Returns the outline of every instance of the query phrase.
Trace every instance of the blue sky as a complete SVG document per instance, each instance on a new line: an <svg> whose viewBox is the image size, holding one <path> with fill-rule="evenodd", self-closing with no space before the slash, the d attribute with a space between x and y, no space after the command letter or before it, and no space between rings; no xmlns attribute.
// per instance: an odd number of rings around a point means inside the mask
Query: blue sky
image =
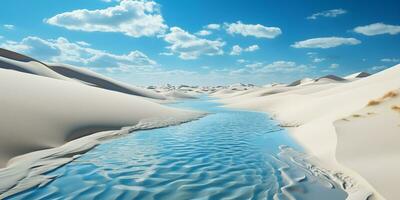
<svg viewBox="0 0 400 200"><path fill-rule="evenodd" d="M109 0L43 0L39 1L13 0L4 0L0 9L0 46L49 62L60 62L88 68L116 79L138 85L161 84L195 84L205 85L228 84L239 82L261 84L273 82L289 82L306 76L315 77L331 74L344 75L360 71L375 72L400 63L400 3L396 1L357 1L353 0L327 1L255 0L251 1L205 0L157 0L153 1Z"/></svg>

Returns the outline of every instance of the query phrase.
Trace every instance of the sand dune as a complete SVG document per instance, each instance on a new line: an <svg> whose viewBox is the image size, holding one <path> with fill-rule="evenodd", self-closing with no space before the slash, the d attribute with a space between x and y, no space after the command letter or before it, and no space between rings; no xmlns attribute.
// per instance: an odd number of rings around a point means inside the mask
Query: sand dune
<svg viewBox="0 0 400 200"><path fill-rule="evenodd" d="M174 99L196 99L197 97L193 95L183 92L176 90L171 90L173 91L168 91L161 93L167 97Z"/></svg>
<svg viewBox="0 0 400 200"><path fill-rule="evenodd" d="M36 60L20 54L0 48L0 68L14 70L26 73L52 78L61 80L72 81L71 79L62 75L57 73L50 69L43 63Z"/></svg>
<svg viewBox="0 0 400 200"><path fill-rule="evenodd" d="M103 138L109 135L121 134L117 131L124 127L148 128L164 126L183 122L201 117L202 113L171 108L149 101L141 97L102 89L75 82L61 80L19 72L12 70L0 69L0 90L3 98L0 98L0 108L3 117L0 118L0 167L4 167L9 159L30 152L44 149L55 148L34 153L24 156L17 157L8 162L7 168L0 169L0 185L0 194L14 186L16 191L37 184L39 175L66 161L70 161L73 155L93 147L97 143L98 138ZM74 143L75 139L91 134L100 132L100 136L92 137ZM73 142L66 147L58 147L69 141ZM39 164L41 168L34 167ZM114 130L105 132L99 131ZM17 182L21 183L15 186Z"/></svg>
<svg viewBox="0 0 400 200"><path fill-rule="evenodd" d="M322 81L323 84L309 85L303 86L283 92L263 96L261 95L252 95L248 94L231 98L220 99L230 107L259 110L267 112L277 118L284 126L289 126L293 137L309 151L313 154L329 167L348 173L357 178L360 183L366 185L372 184L380 192L375 192L375 197L380 197L380 194L390 194L395 195L396 199L400 198L399 193L384 184L366 176L361 177L350 169L341 165L336 162L336 155L337 135L333 123L337 120L350 115L366 106L369 100L379 97L387 91L398 89L400 86L400 64L371 76L350 82L336 77L322 77L330 81ZM379 149L382 144L374 143L375 137L367 137L362 140L356 137L351 140L341 140L340 145L348 145L354 148L367 148L373 144ZM382 166L382 170L371 171L375 176L390 177L393 170L392 166ZM373 161L360 160L358 164L359 169L353 168L355 172L362 171L361 168L368 169ZM349 151L341 151L341 158L356 159ZM377 150L376 155L384 157L391 156ZM362 129L357 129L353 127L352 131L359 131L360 138L363 133ZM373 124L365 124L365 129L372 128ZM388 140L389 134L381 136ZM364 139L369 141L369 143L363 142ZM349 157L343 156L348 153Z"/></svg>
<svg viewBox="0 0 400 200"><path fill-rule="evenodd" d="M58 64L48 63L48 67L54 71L64 76L81 81L88 84L105 89L124 93L134 95L156 99L164 100L167 99L163 95L153 92L149 90L137 87L124 83L117 81L94 72L84 68L81 68L70 65L64 64Z"/></svg>
<svg viewBox="0 0 400 200"><path fill-rule="evenodd" d="M0 100L0 104L3 116L8 116L1 118L1 134L2 132L0 143L0 157L1 165L4 166L5 162L12 157L35 150L54 147L58 146L66 142L97 131L118 129L124 126L134 125L143 119L160 117L168 118L181 115L188 112L170 108L153 103L139 97L105 90L76 83L47 78L8 70L0 69L0 87L2 92L2 96L7 97ZM23 138L31 136L35 136L28 140Z"/></svg>
<svg viewBox="0 0 400 200"><path fill-rule="evenodd" d="M353 74L352 74L344 77L344 79L348 80L352 80L360 78L364 78L370 76L371 74L364 72L358 72Z"/></svg>
<svg viewBox="0 0 400 200"><path fill-rule="evenodd" d="M347 81L347 80L338 76L332 75L327 75L322 77L321 77L315 80L314 83L320 83L318 84L325 83L330 83L343 82Z"/></svg>
<svg viewBox="0 0 400 200"><path fill-rule="evenodd" d="M399 199L400 197L397 186L400 175L398 171L400 168L400 156L399 152L400 130L400 90L385 93L384 98L378 98L370 101L369 105L352 114L334 122L334 124L337 134L337 149L336 156L339 162L354 170L369 181L382 195L388 199ZM363 145L354 145L350 141L355 141Z"/></svg>
<svg viewBox="0 0 400 200"><path fill-rule="evenodd" d="M46 64L24 55L20 54L0 48L0 68L13 70L32 74L56 79L75 82L80 82L84 84L118 92L145 97L153 99L164 100L167 98L162 95L142 88L137 87L117 81L94 72L86 69L64 64Z"/></svg>
<svg viewBox="0 0 400 200"><path fill-rule="evenodd" d="M316 81L310 78L303 78L305 79L301 79L293 82L288 85L289 86L295 86L308 84L313 82Z"/></svg>

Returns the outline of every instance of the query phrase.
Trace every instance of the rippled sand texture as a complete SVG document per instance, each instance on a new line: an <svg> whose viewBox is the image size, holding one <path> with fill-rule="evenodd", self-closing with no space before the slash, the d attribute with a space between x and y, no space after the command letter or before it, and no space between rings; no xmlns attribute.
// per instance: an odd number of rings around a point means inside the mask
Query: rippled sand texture
<svg viewBox="0 0 400 200"><path fill-rule="evenodd" d="M309 199L313 198L326 199L345 199L347 195L336 182L327 177L323 178L314 175L305 167L301 167L293 161L293 157L288 156L278 148L283 144L300 150L281 129L264 114L255 112L235 111L215 107L215 103L196 101L191 101L178 106L191 106L214 113L199 120L176 126L158 129L141 131L127 136L107 141L74 161L48 174L54 176L55 180L41 187L32 189L11 197L10 199L51 199L55 198L70 199L223 199Z"/></svg>

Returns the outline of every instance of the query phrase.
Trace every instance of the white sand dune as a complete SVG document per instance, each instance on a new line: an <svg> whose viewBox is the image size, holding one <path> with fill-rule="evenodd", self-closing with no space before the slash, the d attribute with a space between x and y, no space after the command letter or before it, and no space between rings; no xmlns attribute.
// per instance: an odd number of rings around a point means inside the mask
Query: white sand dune
<svg viewBox="0 0 400 200"><path fill-rule="evenodd" d="M322 77L321 77L315 80L314 83L322 84L329 83L344 82L348 81L347 80L338 76L332 75L327 75Z"/></svg>
<svg viewBox="0 0 400 200"><path fill-rule="evenodd" d="M268 112L280 121L284 126L288 126L292 136L310 152L323 162L328 167L336 169L350 174L358 179L359 184L370 185L379 190L375 192L375 198L380 198L381 194L388 199L400 199L400 193L394 190L389 186L390 182L386 183L380 182L375 179L368 176L359 176L357 173L374 167L370 167L378 164L373 160L360 159L357 168L345 167L336 162L336 149L338 142L337 135L333 123L337 120L350 115L359 110L365 107L369 100L377 98L386 92L400 88L400 64L376 74L352 82L331 76L320 78L320 84L305 85L297 88L277 93L266 95L252 95L248 94L241 96L236 96L229 98L221 99L221 102L228 104L227 106L232 107L257 110ZM365 123L365 127L350 127L354 129L348 129L349 132L356 132L359 137L355 137L351 140L344 140L340 139L340 145L357 149L368 148L372 145L376 145L376 155L370 158L379 156L388 158L393 155L388 155L384 152L379 152L378 148L384 148L383 144L376 142L376 137L365 137L361 139L364 129L377 130L372 128L373 124L369 124ZM382 166L381 170L370 170L371 176L375 177L379 176L396 180L398 178L392 174L398 174L391 165L386 166ZM347 151L340 151L339 163L341 159L349 160L353 159L357 161L357 157L352 156L351 151L347 149ZM383 131L380 135L388 141L391 133L385 134ZM394 152L398 154L400 150L398 147ZM387 127L379 127L385 132ZM348 157L342 155L351 155ZM343 163L346 167L346 162Z"/></svg>
<svg viewBox="0 0 400 200"><path fill-rule="evenodd" d="M164 100L167 98L160 94L141 88L137 87L117 81L94 72L87 69L82 68L64 64L46 64L24 55L20 54L4 49L0 48L0 68L13 70L32 74L56 79L75 82L81 82L81 83L109 90L116 91L128 94L140 96L145 97L152 99Z"/></svg>
<svg viewBox="0 0 400 200"><path fill-rule="evenodd" d="M88 69L77 67L71 65L63 64L48 63L47 66L54 71L64 76L81 81L84 83L105 89L124 93L134 95L145 97L153 99L165 100L166 97L153 91L142 88L137 87L118 81L114 80L110 78L94 72Z"/></svg>
<svg viewBox="0 0 400 200"><path fill-rule="evenodd" d="M4 49L0 48L0 68L13 70L32 74L46 77L53 78L61 80L72 81L71 79L62 75L57 73L50 69L43 63L32 58Z"/></svg>
<svg viewBox="0 0 400 200"><path fill-rule="evenodd" d="M119 130L123 127L134 126L141 128L150 128L175 124L202 117L202 113L171 108L149 101L141 97L102 89L75 82L61 80L19 72L12 70L0 69L0 90L2 94L0 101L0 108L3 117L0 118L0 166L4 167L10 158L34 151L58 147L72 140L101 131L112 130ZM16 182L26 178L30 169L35 167L34 163L39 163L52 157L68 159L73 155L75 151L79 152L93 146L90 142L76 143L66 148L60 148L54 154L55 150L43 151L48 153L30 154L35 156L23 156L12 159L4 169L0 169L0 193L11 188ZM43 173L50 167L55 167L57 163L47 161L50 166L40 168ZM32 185L32 181L27 181L23 185ZM111 136L114 131L108 131ZM41 175L36 170L35 175Z"/></svg>
<svg viewBox="0 0 400 200"><path fill-rule="evenodd" d="M364 78L370 76L371 74L364 72L358 72L353 74L352 74L344 77L344 79L348 80L352 80L360 78Z"/></svg>
<svg viewBox="0 0 400 200"><path fill-rule="evenodd" d="M66 142L88 134L104 130L118 129L124 126L135 125L141 120L147 118L179 116L182 111L165 107L145 100L139 97L116 92L113 92L77 83L57 80L8 70L0 69L0 89L2 92L2 96L8 98L1 98L0 103L3 116L8 116L1 118L0 128L2 133L0 143L0 159L2 166L10 158L18 155L36 150L58 146ZM30 135L36 136L27 140L26 138Z"/></svg>
<svg viewBox="0 0 400 200"><path fill-rule="evenodd" d="M304 78L293 82L288 85L289 86L296 86L309 84L314 82L316 80L309 78Z"/></svg>
<svg viewBox="0 0 400 200"><path fill-rule="evenodd" d="M190 94L189 93L176 90L170 90L172 91L168 91L162 92L163 95L170 98L174 100L179 99L194 99L198 98L194 95Z"/></svg>
<svg viewBox="0 0 400 200"><path fill-rule="evenodd" d="M351 115L339 120L335 121L334 124L337 134L337 147L336 156L339 162L354 170L371 183L382 195L388 199L399 199L398 185L400 164L399 142L400 140L400 90L386 93L385 98L381 98L376 100L371 101L370 105L355 112ZM354 145L350 141L355 141L363 145Z"/></svg>

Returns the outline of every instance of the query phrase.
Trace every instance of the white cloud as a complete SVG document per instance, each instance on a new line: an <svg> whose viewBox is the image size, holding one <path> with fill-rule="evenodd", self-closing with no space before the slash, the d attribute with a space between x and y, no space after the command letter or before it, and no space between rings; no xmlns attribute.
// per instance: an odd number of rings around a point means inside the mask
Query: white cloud
<svg viewBox="0 0 400 200"><path fill-rule="evenodd" d="M37 37L29 36L18 42L12 41L7 41L0 45L1 47L25 54L41 60L52 62L74 64L87 67L96 68L124 69L139 68L150 68L156 65L157 63L146 56L146 55L139 51L132 51L126 54L113 54L108 52L87 47L78 43L71 42L65 38L61 37L54 39L44 39Z"/></svg>
<svg viewBox="0 0 400 200"><path fill-rule="evenodd" d="M250 52L251 52L255 51L259 49L259 46L257 45L252 45L248 47L245 49L245 51Z"/></svg>
<svg viewBox="0 0 400 200"><path fill-rule="evenodd" d="M320 38L314 38L302 41L296 42L292 45L291 46L295 48L324 48L322 49L335 47L343 45L356 45L361 43L362 42L354 38L333 37L322 37Z"/></svg>
<svg viewBox="0 0 400 200"><path fill-rule="evenodd" d="M354 29L355 32L363 34L368 36L372 36L376 35L385 34L395 35L400 33L400 26L398 25L390 25L382 23L376 23L372 24L364 26L359 26L355 28Z"/></svg>
<svg viewBox="0 0 400 200"><path fill-rule="evenodd" d="M84 41L77 41L76 43L82 46L90 46L92 45Z"/></svg>
<svg viewBox="0 0 400 200"><path fill-rule="evenodd" d="M73 30L77 30L91 32L97 31L104 32L120 32L132 37L151 36L163 33L168 26L164 24L164 20L160 13L158 4L153 1L137 0L138 1L123 0L116 6L103 9L93 10L82 9L69 12L62 13L45 20L49 24L58 26Z"/></svg>
<svg viewBox="0 0 400 200"><path fill-rule="evenodd" d="M3 27L8 30L12 30L16 27L14 25L8 24L4 24Z"/></svg>
<svg viewBox="0 0 400 200"><path fill-rule="evenodd" d="M301 64L299 66L297 63L290 61L276 61L272 63L265 66L262 70L266 72L282 72L286 73L295 72L301 72L305 71L309 69L309 66Z"/></svg>
<svg viewBox="0 0 400 200"><path fill-rule="evenodd" d="M246 63L245 67L248 68L254 69L262 67L264 64L261 62L253 62L255 63L247 64Z"/></svg>
<svg viewBox="0 0 400 200"><path fill-rule="evenodd" d="M400 59L394 58L384 58L380 60L383 62L400 62Z"/></svg>
<svg viewBox="0 0 400 200"><path fill-rule="evenodd" d="M323 58L315 57L317 58L313 58L312 61L312 62L317 63L322 62L326 60L327 59Z"/></svg>
<svg viewBox="0 0 400 200"><path fill-rule="evenodd" d="M379 66L374 66L370 68L371 71L375 71L374 72L383 70L387 68L387 66L381 65Z"/></svg>
<svg viewBox="0 0 400 200"><path fill-rule="evenodd" d="M204 26L204 28L214 30L219 30L221 26L218 24L207 24L209 25Z"/></svg>
<svg viewBox="0 0 400 200"><path fill-rule="evenodd" d="M240 55L243 50L239 45L234 45L232 48L231 53L230 51L230 55Z"/></svg>
<svg viewBox="0 0 400 200"><path fill-rule="evenodd" d="M253 36L259 38L267 38L271 39L276 37L282 33L281 29L277 27L268 27L258 24L243 24L242 22L238 21L239 22L229 24L225 22L225 27L227 32L230 34L239 34L243 36Z"/></svg>
<svg viewBox="0 0 400 200"><path fill-rule="evenodd" d="M235 70L230 70L230 74L233 75L245 74L262 75L277 73L285 73L283 74L292 73L299 73L308 71L308 70L313 68L313 66L311 66L300 64L295 63L297 62L280 60L281 61L275 61L271 63L266 64L261 62L255 62L250 64L246 64L244 68L234 69Z"/></svg>
<svg viewBox="0 0 400 200"><path fill-rule="evenodd" d="M162 52L160 53L158 54L160 55L167 56L171 56L174 54L171 52Z"/></svg>
<svg viewBox="0 0 400 200"><path fill-rule="evenodd" d="M244 59L243 59L238 59L237 62L240 63L244 63L248 61Z"/></svg>
<svg viewBox="0 0 400 200"><path fill-rule="evenodd" d="M313 63L318 63L322 62L326 60L325 58L321 58L318 54L319 53L313 52L307 52L308 57L310 58Z"/></svg>
<svg viewBox="0 0 400 200"><path fill-rule="evenodd" d="M178 27L171 27L169 33L164 36L164 40L170 44L167 48L173 53L179 54L179 57L186 60L191 59L197 59L199 56L204 55L212 56L217 55L221 55L224 53L222 48L226 43L220 40L209 40L200 38L185 31Z"/></svg>
<svg viewBox="0 0 400 200"><path fill-rule="evenodd" d="M336 17L340 15L346 14L347 12L346 10L339 8L341 9L336 9L328 10L312 14L311 16L307 17L307 19L314 20L320 17L327 17L332 18Z"/></svg>
<svg viewBox="0 0 400 200"><path fill-rule="evenodd" d="M210 35L213 33L211 31L207 30L202 30L200 31L194 34L201 36L205 36Z"/></svg>
<svg viewBox="0 0 400 200"><path fill-rule="evenodd" d="M331 69L335 69L339 67L341 65L334 63L330 65L329 68Z"/></svg>
<svg viewBox="0 0 400 200"><path fill-rule="evenodd" d="M239 55L243 52L251 52L255 51L259 49L259 46L257 45L252 45L246 48L243 48L238 45L234 45L231 50L230 55Z"/></svg>

